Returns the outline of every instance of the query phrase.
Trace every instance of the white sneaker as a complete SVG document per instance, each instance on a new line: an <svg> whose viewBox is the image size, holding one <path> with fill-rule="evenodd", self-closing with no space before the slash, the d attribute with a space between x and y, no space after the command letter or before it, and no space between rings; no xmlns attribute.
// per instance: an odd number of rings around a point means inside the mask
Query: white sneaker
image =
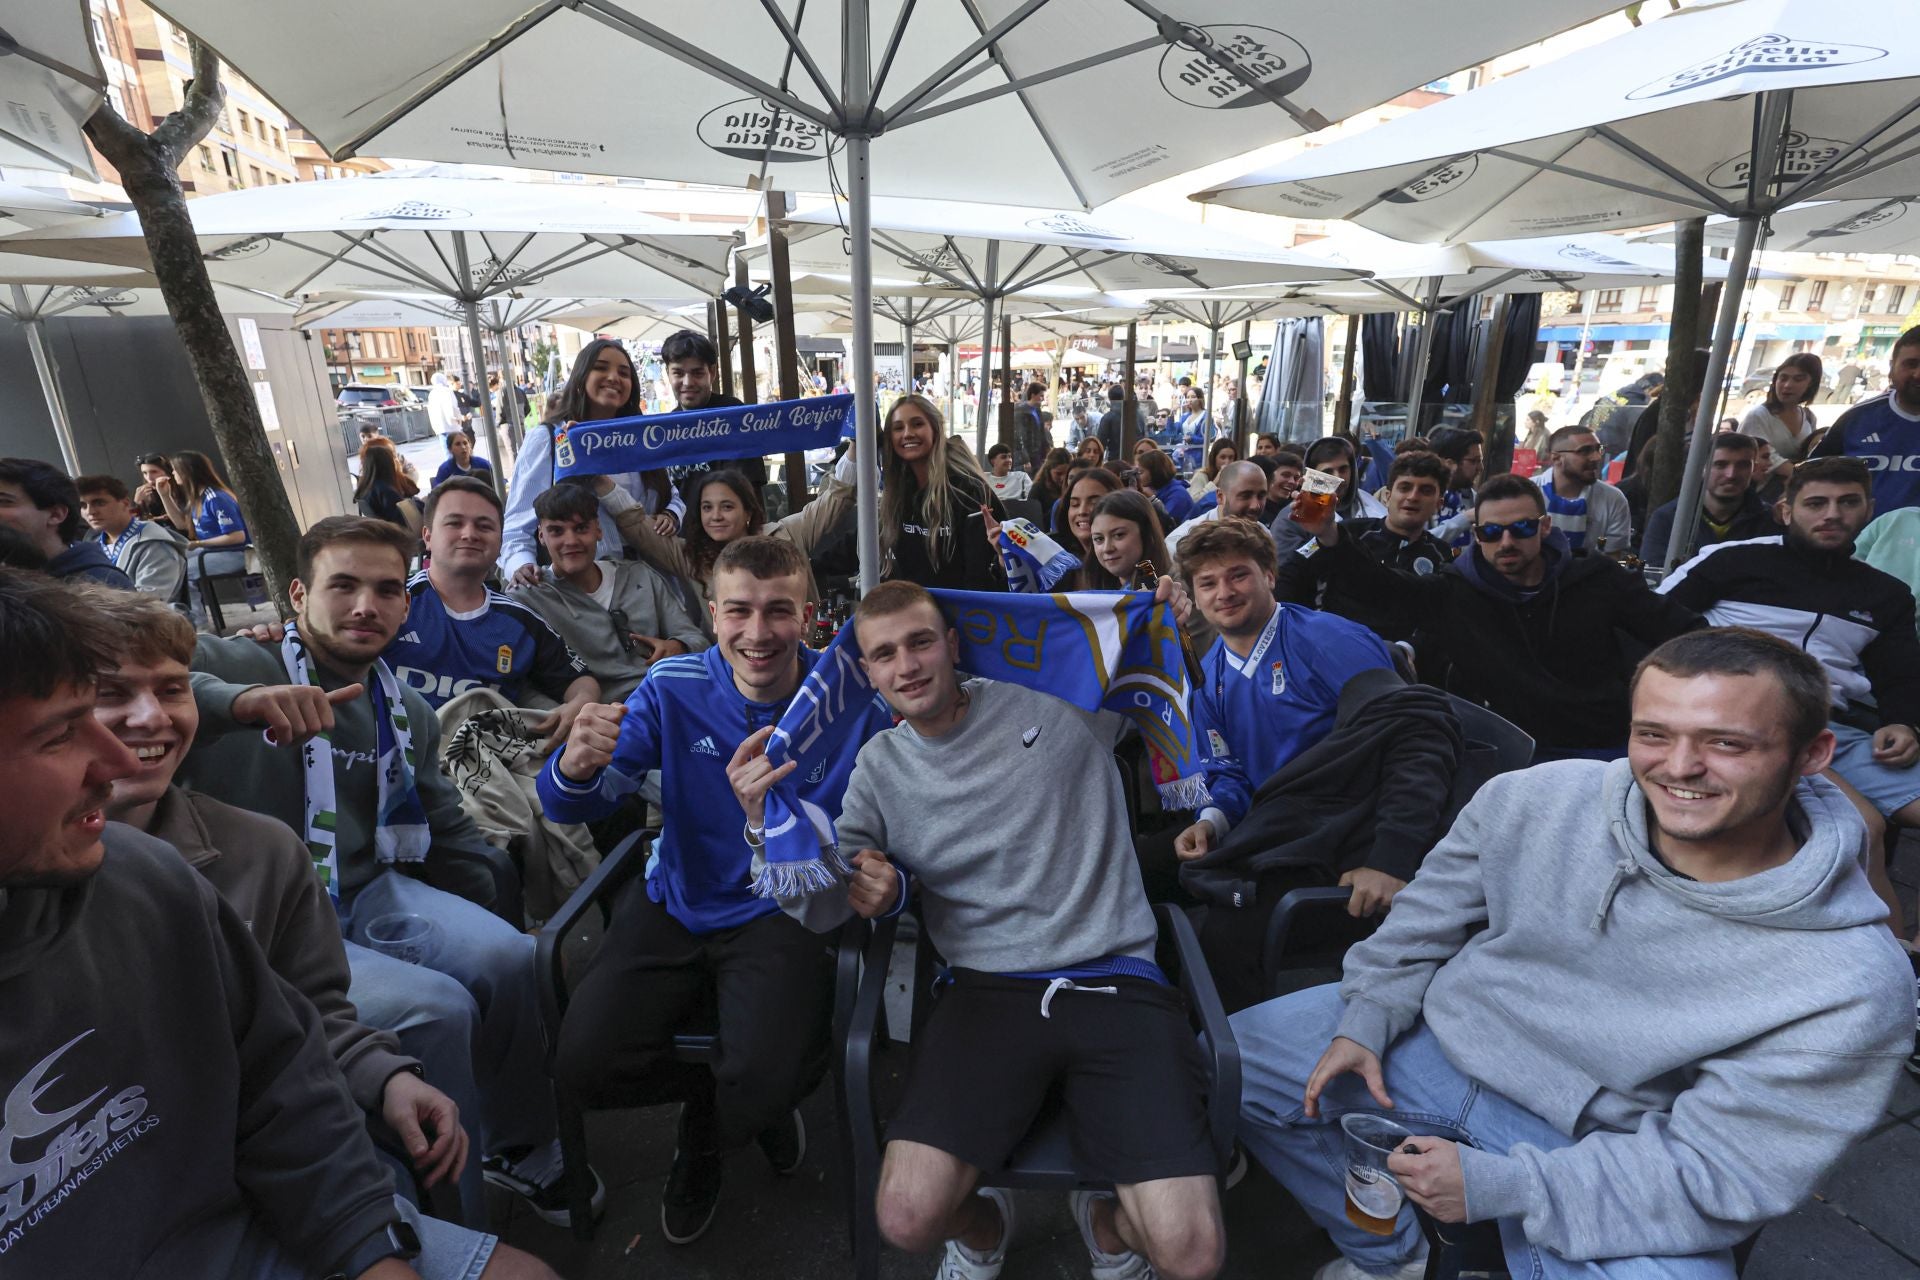
<svg viewBox="0 0 1920 1280"><path fill-rule="evenodd" d="M1364 1269L1343 1256L1322 1266L1314 1273L1313 1280L1424 1280L1427 1264L1427 1250L1424 1240L1417 1255L1387 1271L1375 1271Z"/></svg>
<svg viewBox="0 0 1920 1280"><path fill-rule="evenodd" d="M982 1257L953 1239L946 1240L942 1260L933 1280L998 1280L1014 1229L1015 1219L1011 1193L997 1186L977 1188L976 1194L993 1202L999 1212L1003 1229L1000 1241L992 1253Z"/></svg>
<svg viewBox="0 0 1920 1280"><path fill-rule="evenodd" d="M1112 1193L1088 1190L1076 1190L1070 1193L1070 1204L1074 1220L1090 1256L1092 1280L1156 1280L1156 1274L1147 1258L1131 1250L1109 1254L1100 1248L1092 1226L1092 1209L1099 1200L1114 1200Z"/></svg>

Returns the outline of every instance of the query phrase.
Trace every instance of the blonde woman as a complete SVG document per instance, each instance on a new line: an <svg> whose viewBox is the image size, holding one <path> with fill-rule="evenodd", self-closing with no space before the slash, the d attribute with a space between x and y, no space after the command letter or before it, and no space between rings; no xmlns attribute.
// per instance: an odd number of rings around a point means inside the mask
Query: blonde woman
<svg viewBox="0 0 1920 1280"><path fill-rule="evenodd" d="M884 475L879 514L879 532L885 577L909 579L927 587L987 591L1006 589L998 554L989 538L982 508L989 508L995 521L1007 518L972 455L949 447L940 410L927 397L908 393L890 408L883 433Z"/></svg>

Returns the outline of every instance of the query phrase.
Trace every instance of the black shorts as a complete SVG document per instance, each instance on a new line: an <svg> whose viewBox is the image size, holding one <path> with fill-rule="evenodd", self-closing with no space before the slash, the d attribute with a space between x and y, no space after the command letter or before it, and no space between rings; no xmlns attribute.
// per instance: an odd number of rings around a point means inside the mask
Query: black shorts
<svg viewBox="0 0 1920 1280"><path fill-rule="evenodd" d="M1181 1176L1212 1176L1219 1172L1204 1104L1206 1078L1182 995L1170 986L1135 977L1087 978L1046 998L1049 982L956 970L953 982L941 985L935 1008L914 1050L906 1098L887 1131L888 1140L907 1140L940 1149L983 1171L1001 1168L1055 1091L1065 1112L1076 1168L1086 1180L1133 1184ZM1113 987L1111 994L1083 988Z"/></svg>

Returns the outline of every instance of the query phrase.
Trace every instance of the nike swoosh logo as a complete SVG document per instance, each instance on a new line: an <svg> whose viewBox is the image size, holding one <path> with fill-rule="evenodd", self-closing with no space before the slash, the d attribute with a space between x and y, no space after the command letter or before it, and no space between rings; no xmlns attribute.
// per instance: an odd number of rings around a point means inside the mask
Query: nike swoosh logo
<svg viewBox="0 0 1920 1280"><path fill-rule="evenodd" d="M1039 726L1031 728L1022 735L1023 747L1030 748L1035 742L1040 735L1041 729Z"/></svg>

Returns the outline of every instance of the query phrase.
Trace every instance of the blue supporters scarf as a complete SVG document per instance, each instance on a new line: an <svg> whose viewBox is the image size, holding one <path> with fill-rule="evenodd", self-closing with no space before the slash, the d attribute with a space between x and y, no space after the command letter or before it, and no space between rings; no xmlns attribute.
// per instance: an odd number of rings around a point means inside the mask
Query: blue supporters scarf
<svg viewBox="0 0 1920 1280"><path fill-rule="evenodd" d="M582 475L617 475L721 458L747 457L832 446L851 435L854 418L854 397L845 394L774 402L564 424L555 430L553 444L556 479Z"/></svg>
<svg viewBox="0 0 1920 1280"><path fill-rule="evenodd" d="M1193 810L1210 804L1188 708L1191 691L1180 629L1170 604L1155 604L1151 591L1036 594L934 590L933 594L959 635L959 669L965 673L1008 682L1059 697L1087 711L1113 710L1137 726L1148 749L1156 787L1168 809ZM838 848L830 816L800 797L794 781L841 743L860 718L854 713L874 692L860 665L854 625L848 623L821 658L781 718L766 748L774 767L793 759L799 766L765 797L764 868L752 885L760 896L792 897L840 887L851 873Z"/></svg>
<svg viewBox="0 0 1920 1280"><path fill-rule="evenodd" d="M1025 518L1014 518L1001 524L998 540L998 549L1006 571L1009 591L1030 594L1051 592L1064 578L1082 567L1082 561Z"/></svg>

